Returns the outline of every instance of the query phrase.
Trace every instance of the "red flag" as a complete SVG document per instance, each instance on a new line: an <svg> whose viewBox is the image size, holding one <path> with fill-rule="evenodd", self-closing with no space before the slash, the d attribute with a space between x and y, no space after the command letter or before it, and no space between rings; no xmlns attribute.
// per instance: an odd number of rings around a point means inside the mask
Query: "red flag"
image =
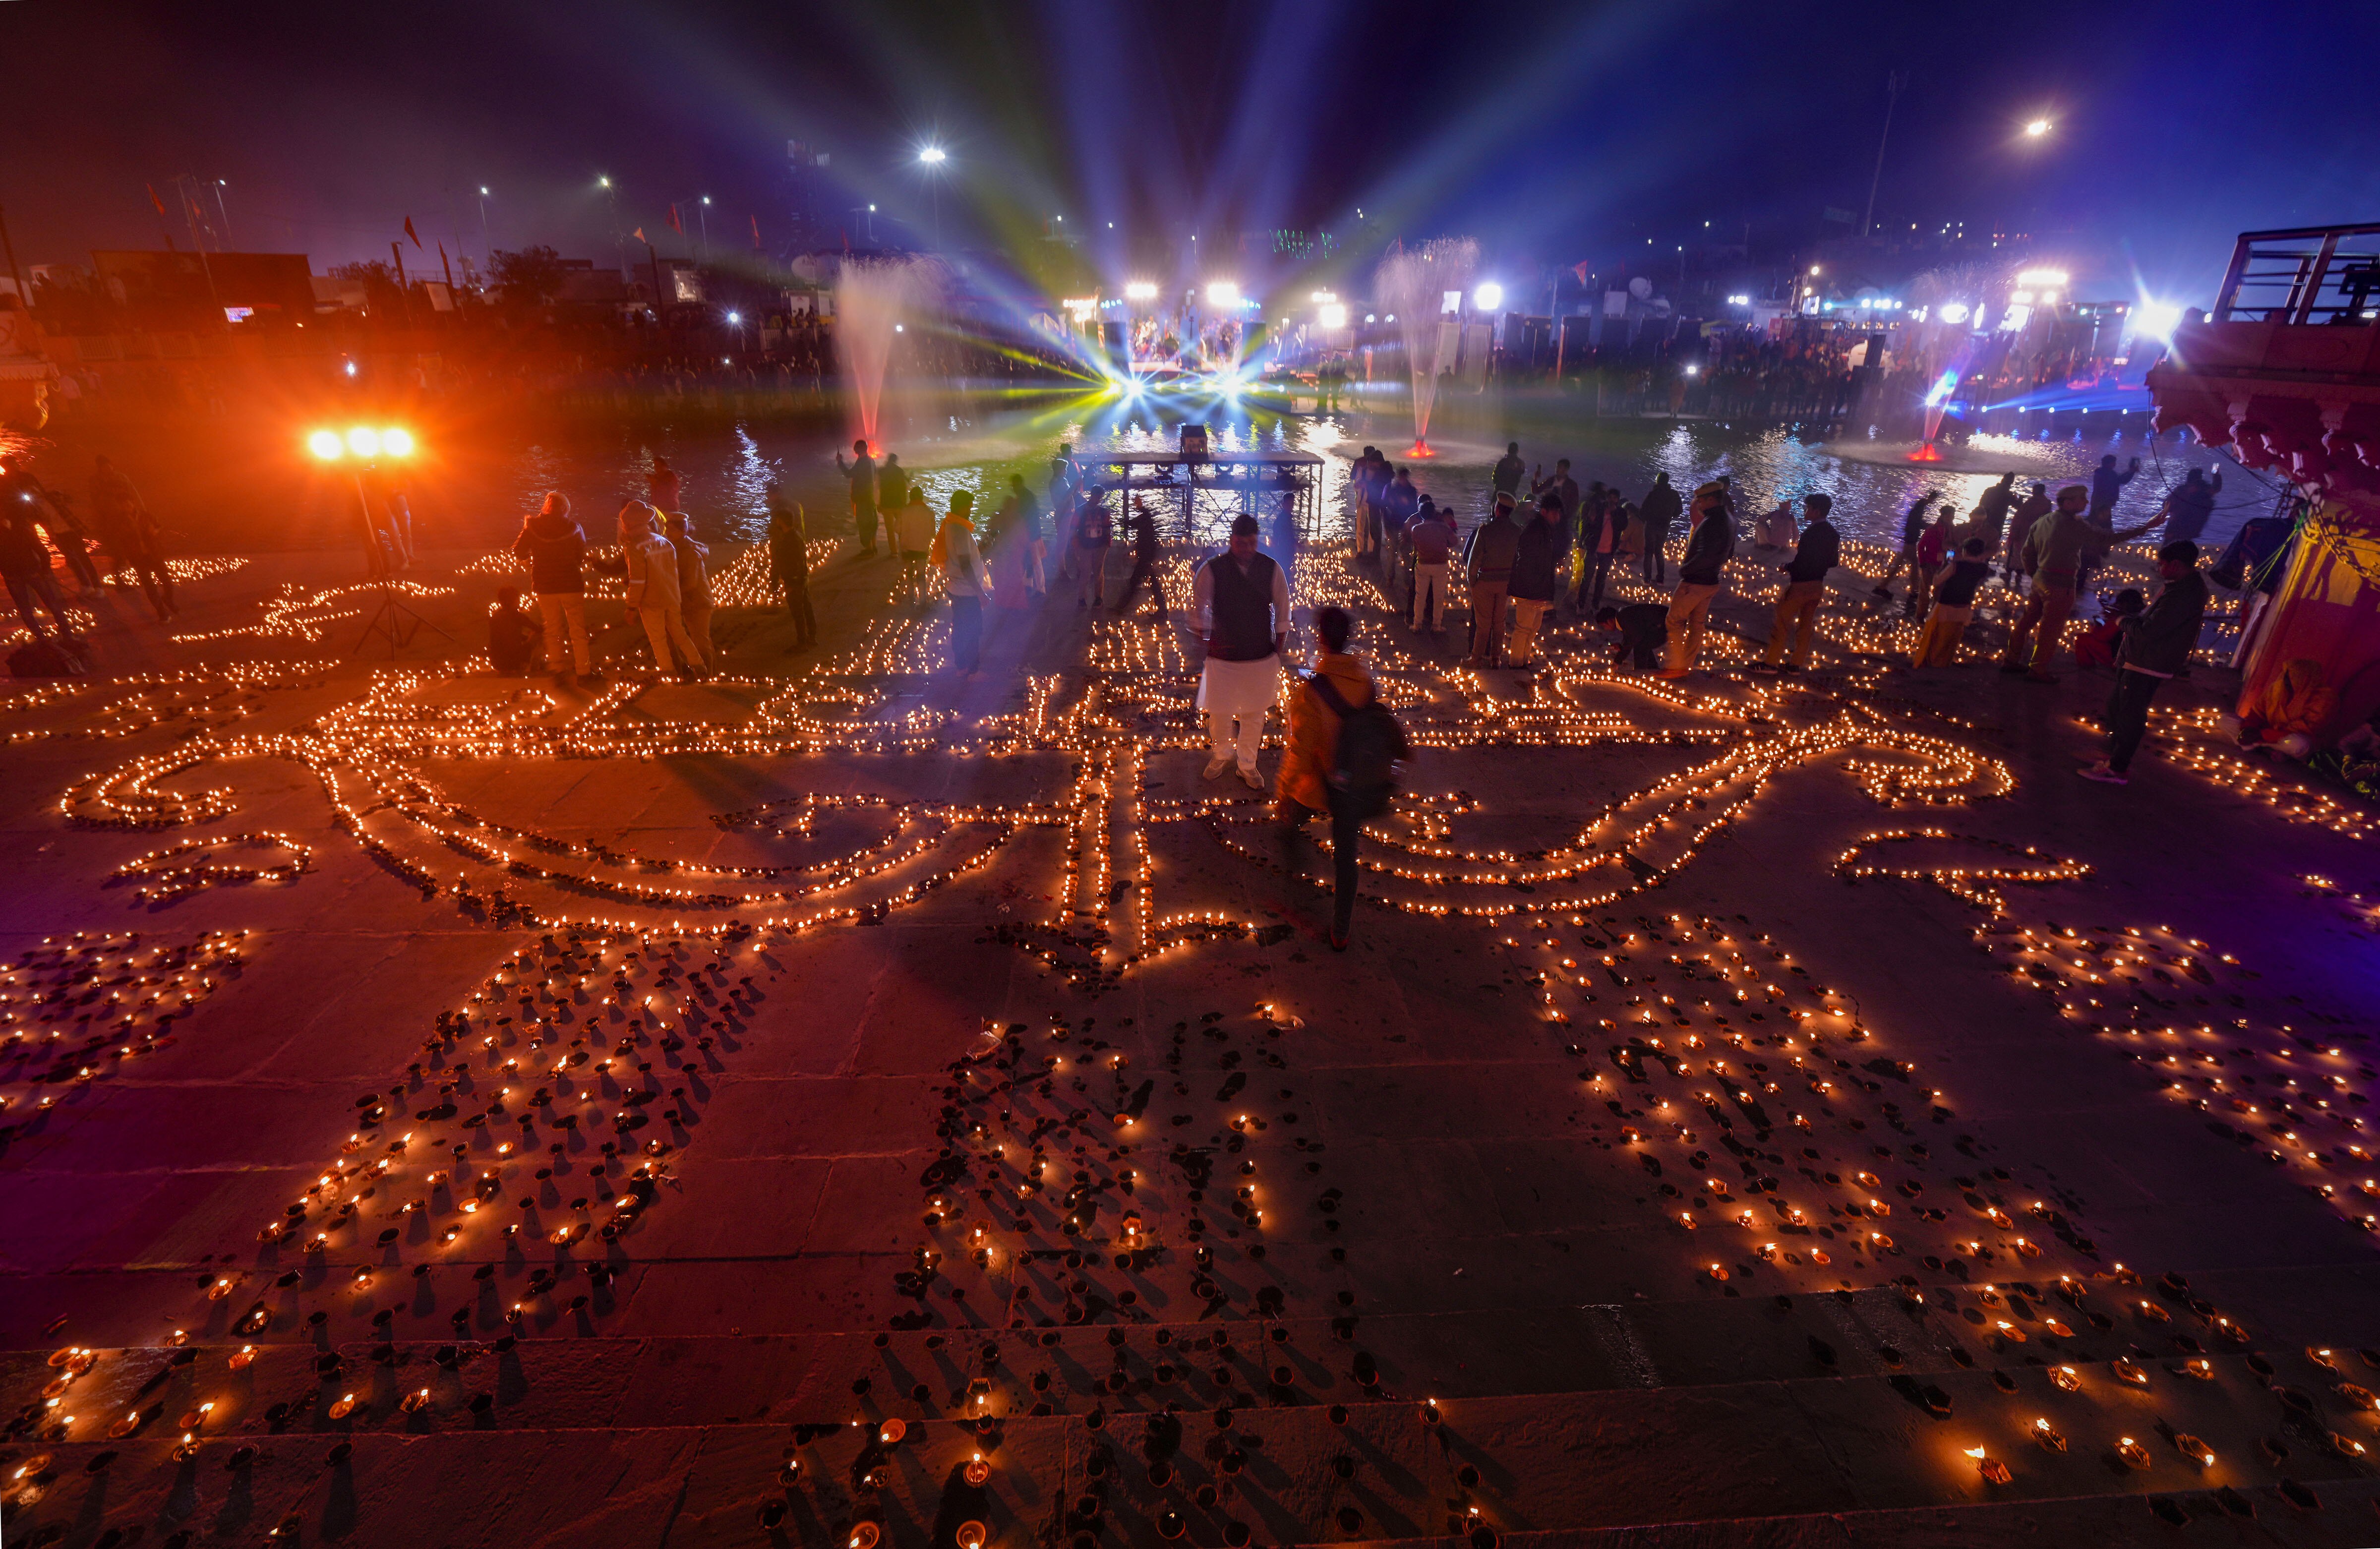
<svg viewBox="0 0 2380 1549"><path fill-rule="evenodd" d="M756 251L761 250L761 239L757 221L757 215L750 216L753 241Z"/></svg>
<svg viewBox="0 0 2380 1549"><path fill-rule="evenodd" d="M155 189L152 183L145 186L159 216L164 216L166 212L161 198Z"/></svg>
<svg viewBox="0 0 2380 1549"><path fill-rule="evenodd" d="M683 228L680 217L678 205L674 202L669 207L669 221L672 228L683 235Z"/></svg>
<svg viewBox="0 0 2380 1549"><path fill-rule="evenodd" d="M1588 262L1583 261L1572 267L1572 272L1577 278L1582 286L1588 283Z"/></svg>
<svg viewBox="0 0 2380 1549"><path fill-rule="evenodd" d="M634 229L633 235L635 239L643 244L648 240L640 226Z"/></svg>
<svg viewBox="0 0 2380 1549"><path fill-rule="evenodd" d="M422 246L411 220L408 215L405 220L403 228L407 236L411 239L416 248L419 249Z"/></svg>

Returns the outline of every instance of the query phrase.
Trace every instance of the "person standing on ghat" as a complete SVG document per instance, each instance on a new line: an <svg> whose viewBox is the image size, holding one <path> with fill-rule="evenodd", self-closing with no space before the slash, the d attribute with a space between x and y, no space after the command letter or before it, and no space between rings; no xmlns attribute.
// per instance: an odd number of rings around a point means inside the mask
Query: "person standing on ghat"
<svg viewBox="0 0 2380 1549"><path fill-rule="evenodd" d="M1610 572L1616 563L1624 563L1630 534L1637 527L1634 506L1621 499L1615 489L1591 494L1582 508L1578 538L1584 554L1575 605L1581 616L1601 608Z"/></svg>
<svg viewBox="0 0 2380 1549"><path fill-rule="evenodd" d="M788 611L795 625L796 638L788 654L812 647L817 642L817 623L807 587L808 574L805 514L799 503L789 501L778 480L771 479L764 494L770 515L768 537L771 579L785 591Z"/></svg>
<svg viewBox="0 0 2380 1549"><path fill-rule="evenodd" d="M1552 608L1559 590L1564 532L1559 498L1549 492L1539 497L1536 515L1519 533L1508 590L1514 617L1511 665L1518 670L1536 666L1536 641L1544 620Z"/></svg>
<svg viewBox="0 0 2380 1549"><path fill-rule="evenodd" d="M853 442L854 459L847 465L839 450L835 455L838 469L848 480L851 506L859 539L859 554L864 557L873 557L876 551L877 502L876 466L863 437Z"/></svg>
<svg viewBox="0 0 2380 1549"><path fill-rule="evenodd" d="M1783 567L1785 581L1776 605L1771 631L1762 659L1763 666L1796 673L1808 668L1816 614L1825 599L1828 575L1840 559L1840 537L1828 520L1832 497L1815 492L1803 497L1804 524L1792 561ZM1784 662L1790 634L1791 661Z"/></svg>
<svg viewBox="0 0 2380 1549"><path fill-rule="evenodd" d="M1683 502L1671 484L1667 471L1659 471L1645 500L1638 504L1642 549L1643 578L1647 584L1660 584L1666 580L1665 547L1672 526L1682 510Z"/></svg>
<svg viewBox="0 0 2380 1549"><path fill-rule="evenodd" d="M1900 528L1899 551L1891 565L1871 590L1871 595L1888 601L1891 597L1891 584L1905 568L1911 571L1913 585L1915 581L1917 544L1925 527L1927 508L1942 495L1940 490L1929 490L1921 494L1904 514ZM1784 501L1780 496L1779 506L1783 508Z"/></svg>
<svg viewBox="0 0 2380 1549"><path fill-rule="evenodd" d="M953 669L965 678L979 674L983 622L983 602L993 587L972 529L972 492L963 490L953 493L950 510L932 541L929 560L944 574L946 592L952 604L951 657Z"/></svg>
<svg viewBox="0 0 2380 1549"><path fill-rule="evenodd" d="M688 515L674 510L665 514L663 533L677 556L677 573L682 615L687 634L706 663L713 661L716 652L710 628L713 604L705 563L709 549L691 537Z"/></svg>
<svg viewBox="0 0 2380 1549"><path fill-rule="evenodd" d="M903 587L922 602L923 577L937 525L920 486L909 485L905 502L901 508L894 525L902 568L901 578Z"/></svg>
<svg viewBox="0 0 2380 1549"><path fill-rule="evenodd" d="M1520 533L1509 517L1513 508L1511 497L1499 495L1489 516L1470 533L1463 557L1470 581L1471 633L1467 664L1476 668L1501 665L1506 604L1512 566L1517 554Z"/></svg>
<svg viewBox="0 0 2380 1549"><path fill-rule="evenodd" d="M1376 503L1371 542L1376 565L1385 567L1389 534L1401 532L1418 512L1421 495L1414 484L1410 467L1400 466L1395 469L1393 477L1379 491Z"/></svg>
<svg viewBox="0 0 2380 1549"><path fill-rule="evenodd" d="M1512 442L1507 444L1506 454L1495 464L1491 472L1491 493L1512 496L1516 509L1520 498L1521 485L1527 473L1526 465L1519 454L1519 442Z"/></svg>
<svg viewBox="0 0 2380 1549"><path fill-rule="evenodd" d="M897 453L887 453L879 467L877 477L877 498L879 514L883 526L888 555L898 557L899 550L895 527L899 514L906 506L909 489L908 472L900 466Z"/></svg>
<svg viewBox="0 0 2380 1549"><path fill-rule="evenodd" d="M1684 677L1697 660L1713 599L1720 589L1725 563L1733 553L1734 529L1722 500L1697 499L1696 521L1681 564L1681 580L1668 611L1667 662L1661 677L1673 680Z"/></svg>
<svg viewBox="0 0 2380 1549"><path fill-rule="evenodd" d="M2041 481L2030 484L2027 495L2012 508L2010 524L2006 536L2005 560L2002 574L2003 584L2013 589L2022 589L2022 558L2024 543L2035 525L2053 510L2053 502Z"/></svg>
<svg viewBox="0 0 2380 1549"><path fill-rule="evenodd" d="M687 632L682 611L677 553L669 541L654 530L654 510L644 502L631 500L618 512L619 558L601 567L625 579L625 606L643 626L653 655L656 671L664 675L677 671L686 682L698 681L705 673L706 660Z"/></svg>
<svg viewBox="0 0 2380 1549"><path fill-rule="evenodd" d="M1419 633L1427 623L1432 635L1443 638L1449 560L1459 535L1451 515L1427 502L1404 529L1414 557L1415 583L1411 627Z"/></svg>
<svg viewBox="0 0 2380 1549"><path fill-rule="evenodd" d="M583 531L571 517L568 499L558 491L546 494L538 512L526 519L511 551L529 565L531 587L544 623L543 637L548 667L562 688L576 688L582 679L593 682L584 595L585 544ZM571 661L565 662L565 635Z"/></svg>
<svg viewBox="0 0 2380 1549"><path fill-rule="evenodd" d="M661 512L674 512L681 509L682 492L682 478L672 466L665 456L655 454L647 479L647 502Z"/></svg>
<svg viewBox="0 0 2380 1549"><path fill-rule="evenodd" d="M1167 611L1161 583L1157 572L1160 551L1153 515L1144 498L1134 496L1129 525L1134 542L1134 565L1114 611L1120 616L1128 612L1141 587L1145 584L1150 587L1160 620Z"/></svg>
<svg viewBox="0 0 2380 1549"><path fill-rule="evenodd" d="M2109 741L2107 756L2076 771L2085 779L2116 785L2127 784L2129 766L2145 732L2148 708L2157 692L2186 668L2198 641L2210 595L2207 584L2196 566L2199 551L2195 542L2181 540L2165 544L2158 551L2160 575L2166 584L2155 601L2126 634L2120 667L2102 721Z"/></svg>
<svg viewBox="0 0 2380 1549"><path fill-rule="evenodd" d="M179 614L169 575L158 541L158 523L131 481L104 454L96 454L89 486L94 526L114 571L131 570L161 623Z"/></svg>
<svg viewBox="0 0 2380 1549"><path fill-rule="evenodd" d="M1288 633L1292 605L1285 577L1278 564L1257 549L1259 526L1254 515L1243 514L1233 519L1229 549L1200 564L1194 578L1192 611L1207 644L1197 701L1208 720L1211 751L1202 777L1215 780L1236 761L1240 777L1252 790L1264 788L1257 765L1266 711L1275 703L1279 685L1280 653Z"/></svg>
<svg viewBox="0 0 2380 1549"><path fill-rule="evenodd" d="M2083 514L2090 492L2081 484L2071 484L2060 489L2053 511L2034 526L2021 553L2021 567L2033 580L2023 609L2013 626L2000 663L2000 671L2046 684L2058 681L2048 671L2059 648L2064 625L2073 611L2081 571L2087 561L2103 556L2115 544L2155 526L2161 513L2130 528L2112 531L2092 525Z"/></svg>
<svg viewBox="0 0 2380 1549"><path fill-rule="evenodd" d="M1348 943L1358 885L1358 842L1366 815L1355 797L1334 781L1341 733L1347 714L1374 701L1377 690L1361 660L1346 652L1353 625L1349 614L1334 606L1317 612L1313 623L1319 647L1316 667L1289 698L1284 747L1275 783L1275 817L1279 824L1283 869L1293 877L1302 872L1300 843L1308 817L1322 812L1330 817L1334 872L1333 922L1329 938L1332 950L1344 951Z"/></svg>
<svg viewBox="0 0 2380 1549"><path fill-rule="evenodd" d="M1077 611L1103 611L1105 573L1113 539L1113 520L1108 508L1095 490L1086 490L1080 496L1072 527L1071 558L1077 600Z"/></svg>

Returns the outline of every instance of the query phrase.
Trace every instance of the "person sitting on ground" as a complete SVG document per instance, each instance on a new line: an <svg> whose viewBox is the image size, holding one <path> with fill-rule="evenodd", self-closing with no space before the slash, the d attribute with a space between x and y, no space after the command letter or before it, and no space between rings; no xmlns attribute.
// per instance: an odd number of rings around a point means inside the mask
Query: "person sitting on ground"
<svg viewBox="0 0 2380 1549"><path fill-rule="evenodd" d="M1333 921L1330 939L1333 950L1346 950L1358 882L1357 846L1365 816L1333 782L1342 717L1350 710L1372 703L1377 690L1359 659L1346 653L1353 623L1344 610L1328 606L1315 614L1314 626L1320 647L1315 670L1290 697L1283 755L1275 780L1275 817L1281 827L1284 868L1293 877L1300 871L1297 843L1308 817L1327 812L1330 818L1335 882Z"/></svg>
<svg viewBox="0 0 2380 1549"><path fill-rule="evenodd" d="M488 621L488 649L492 670L501 676L521 676L531 671L540 660L543 630L538 619L521 609L522 591L516 586L499 587Z"/></svg>
<svg viewBox="0 0 2380 1549"><path fill-rule="evenodd" d="M1605 605L1597 613L1597 627L1618 636L1612 647L1611 664L1616 668L1625 660L1641 671L1658 671L1668 637L1668 605L1660 603L1641 603L1617 608Z"/></svg>
<svg viewBox="0 0 2380 1549"><path fill-rule="evenodd" d="M2225 716L2218 724L2252 751L2272 746L2292 759L2302 761L2313 752L2314 741L2338 707L2337 690L2324 683L2321 663L2309 659L2292 659L2265 684L2240 717Z"/></svg>
<svg viewBox="0 0 2380 1549"><path fill-rule="evenodd" d="M2146 610L2146 598L2136 587L2120 590L2104 619L2087 628L2074 642L2073 652L2078 666L2085 668L2112 667L2120 654L2123 634Z"/></svg>

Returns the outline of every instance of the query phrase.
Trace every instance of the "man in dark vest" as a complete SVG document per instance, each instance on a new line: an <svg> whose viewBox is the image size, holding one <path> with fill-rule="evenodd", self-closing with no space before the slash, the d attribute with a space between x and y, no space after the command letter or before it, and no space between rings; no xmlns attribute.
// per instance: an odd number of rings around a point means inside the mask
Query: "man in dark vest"
<svg viewBox="0 0 2380 1549"><path fill-rule="evenodd" d="M1201 563L1194 578L1193 614L1201 623L1207 648L1197 704L1208 720L1212 754L1202 773L1211 781L1236 761L1241 779L1253 789L1264 789L1257 762L1267 710L1277 701L1281 650L1291 623L1291 601L1285 575L1278 564L1257 550L1258 523L1245 513L1233 521L1229 550Z"/></svg>

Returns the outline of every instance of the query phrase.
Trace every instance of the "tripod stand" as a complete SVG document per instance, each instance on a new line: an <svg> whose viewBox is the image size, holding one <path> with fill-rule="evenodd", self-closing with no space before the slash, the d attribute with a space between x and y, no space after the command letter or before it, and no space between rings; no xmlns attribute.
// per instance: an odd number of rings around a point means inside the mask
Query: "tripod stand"
<svg viewBox="0 0 2380 1549"><path fill-rule="evenodd" d="M408 645L425 626L451 642L455 638L399 599L390 570L388 551L373 518L361 470L356 473L356 484L372 580L379 586L380 600L366 624L351 655L360 655L377 632L387 639L390 660L395 662L399 647Z"/></svg>
<svg viewBox="0 0 2380 1549"><path fill-rule="evenodd" d="M410 643L425 626L451 642L455 636L426 619L398 599L393 579L384 574L378 580L381 600L367 623L352 655L360 655L377 632L388 641L390 660L395 661L398 647Z"/></svg>

